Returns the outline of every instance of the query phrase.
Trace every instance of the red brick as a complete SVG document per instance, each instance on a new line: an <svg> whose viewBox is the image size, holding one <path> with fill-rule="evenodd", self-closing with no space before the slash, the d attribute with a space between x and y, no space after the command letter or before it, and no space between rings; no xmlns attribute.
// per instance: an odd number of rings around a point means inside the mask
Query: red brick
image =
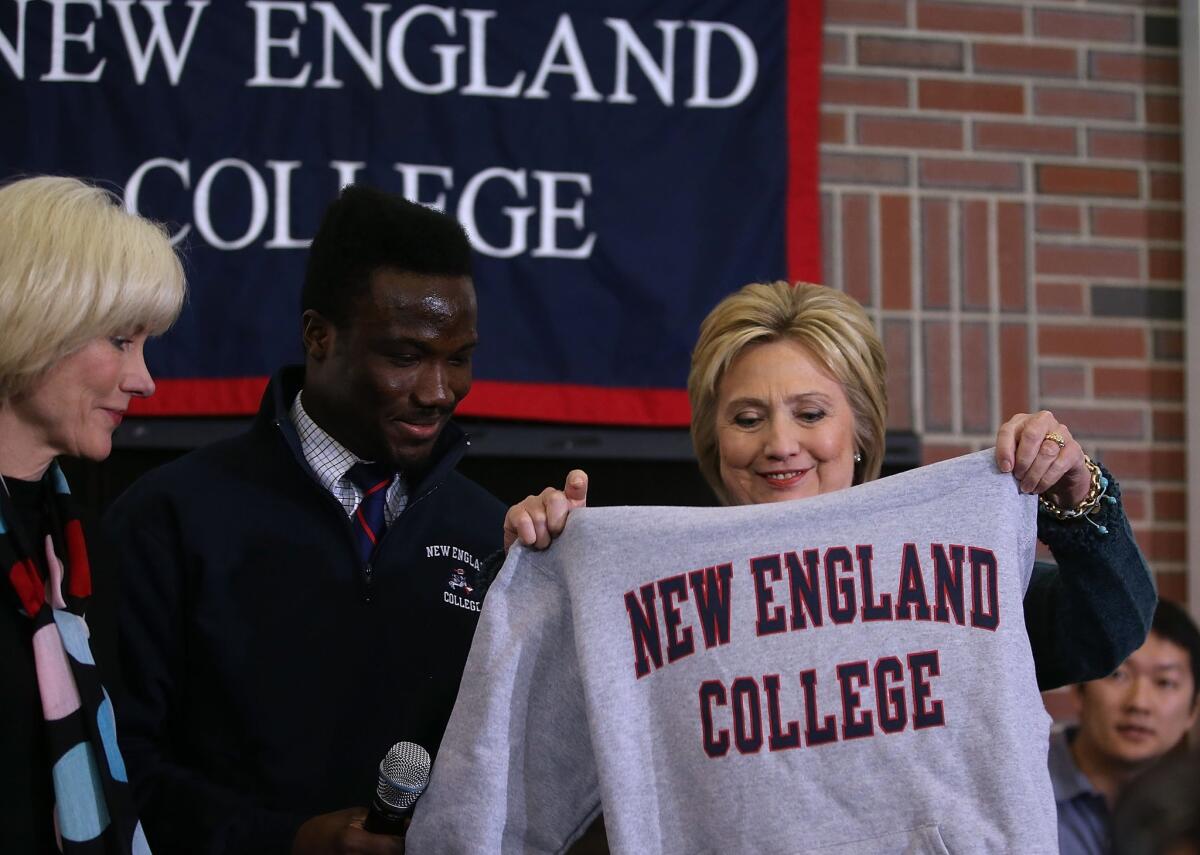
<svg viewBox="0 0 1200 855"><path fill-rule="evenodd" d="M1140 258L1137 250L1107 246L1071 244L1071 245L1039 243L1036 248L1036 270L1038 274L1059 275L1073 275L1093 277L1111 277L1137 279L1140 273Z"/></svg>
<svg viewBox="0 0 1200 855"><path fill-rule="evenodd" d="M1090 214L1090 234L1099 237L1182 241L1182 211L1175 210L1092 206Z"/></svg>
<svg viewBox="0 0 1200 855"><path fill-rule="evenodd" d="M1160 280L1181 281L1183 277L1183 254L1180 250L1168 249L1149 249L1148 254L1148 265L1149 279Z"/></svg>
<svg viewBox="0 0 1200 855"><path fill-rule="evenodd" d="M961 149L963 145L963 133L962 122L958 120L921 118L906 116L883 116L859 115L857 119L857 141L860 145L911 148Z"/></svg>
<svg viewBox="0 0 1200 855"><path fill-rule="evenodd" d="M844 65L847 61L847 38L843 35L826 32L823 34L822 53L822 65Z"/></svg>
<svg viewBox="0 0 1200 855"><path fill-rule="evenodd" d="M1172 133L1147 133L1143 132L1090 129L1088 133L1088 152L1091 157L1100 158L1125 159L1179 163L1181 155L1181 144L1179 135Z"/></svg>
<svg viewBox="0 0 1200 855"><path fill-rule="evenodd" d="M1084 369L1079 366L1042 366L1039 370L1039 384L1040 396L1044 398L1082 398L1086 392L1086 375Z"/></svg>
<svg viewBox="0 0 1200 855"><path fill-rule="evenodd" d="M1165 520L1181 521L1186 519L1187 509L1186 492L1178 489L1155 489L1153 493L1154 515L1156 519ZM1124 493L1121 498L1124 504L1128 505Z"/></svg>
<svg viewBox="0 0 1200 855"><path fill-rule="evenodd" d="M1089 358L1123 358L1142 359L1146 357L1146 332L1144 328L1097 324L1083 325L1053 325L1041 324L1038 330L1038 351L1041 356L1055 356Z"/></svg>
<svg viewBox="0 0 1200 855"><path fill-rule="evenodd" d="M862 35L857 38L856 56L859 67L890 67L958 71L965 69L964 50L961 42L936 39L921 39Z"/></svg>
<svg viewBox="0 0 1200 855"><path fill-rule="evenodd" d="M905 26L907 22L907 0L825 0L823 12L826 24L852 24Z"/></svg>
<svg viewBox="0 0 1200 855"><path fill-rule="evenodd" d="M1158 95L1147 93L1144 95L1145 117L1146 123L1153 125L1157 124L1178 126L1181 122L1181 97L1175 94L1165 95Z"/></svg>
<svg viewBox="0 0 1200 855"><path fill-rule="evenodd" d="M1121 503L1129 520L1144 520L1148 519L1147 510L1147 498L1145 490L1135 488L1127 489L1122 485Z"/></svg>
<svg viewBox="0 0 1200 855"><path fill-rule="evenodd" d="M1149 177L1149 192L1150 198L1156 201L1182 201L1182 175L1178 172L1163 172L1151 171Z"/></svg>
<svg viewBox="0 0 1200 855"><path fill-rule="evenodd" d="M1024 33L1024 15L1020 8L973 2L936 2L932 0L926 0L917 5L917 25L919 29L967 33L1020 35Z"/></svg>
<svg viewBox="0 0 1200 855"><path fill-rule="evenodd" d="M1152 435L1154 440L1158 442L1171 441L1182 441L1186 438L1185 433L1186 424L1184 412L1179 410L1154 410L1152 417Z"/></svg>
<svg viewBox="0 0 1200 855"><path fill-rule="evenodd" d="M1019 85L928 79L918 81L918 106L924 110L950 110L962 112L985 112L1022 114L1025 110L1024 89Z"/></svg>
<svg viewBox="0 0 1200 855"><path fill-rule="evenodd" d="M1134 121L1137 115L1136 96L1132 93L1117 91L1104 91L1070 87L1055 87L1046 86L1034 88L1034 114L1046 116L1121 120Z"/></svg>
<svg viewBox="0 0 1200 855"><path fill-rule="evenodd" d="M862 155L822 152L820 159L822 181L833 183L858 183L878 185L907 185L909 180L908 175L908 159L902 156Z"/></svg>
<svg viewBox="0 0 1200 855"><path fill-rule="evenodd" d="M1188 599L1187 576L1185 572L1155 572L1155 580L1160 599L1168 600L1186 607Z"/></svg>
<svg viewBox="0 0 1200 855"><path fill-rule="evenodd" d="M909 320L884 320L882 338L887 357L888 369L887 375L888 413L887 425L889 429L904 430L913 428L914 422L912 409L913 391L913 381L911 369L912 344L911 326Z"/></svg>
<svg viewBox="0 0 1200 855"><path fill-rule="evenodd" d="M1175 56L1154 55L1153 56L1131 53L1118 53L1099 51L1092 51L1089 57L1090 79L1167 86L1177 86L1179 82L1179 70L1178 61Z"/></svg>
<svg viewBox="0 0 1200 855"><path fill-rule="evenodd" d="M1078 439L1143 439L1146 431L1146 421L1144 412L1140 409L1121 409L1110 407L1091 408L1087 407L1064 407L1056 406L1053 411L1060 422L1070 427L1074 436Z"/></svg>
<svg viewBox="0 0 1200 855"><path fill-rule="evenodd" d="M1181 331L1177 329L1155 329L1153 333L1153 355L1155 359L1182 361L1184 354L1184 337Z"/></svg>
<svg viewBox="0 0 1200 855"><path fill-rule="evenodd" d="M912 248L910 196L883 195L879 199L880 213L879 240L881 256L880 269L881 302L884 309L910 309L912 305Z"/></svg>
<svg viewBox="0 0 1200 855"><path fill-rule="evenodd" d="M846 115L842 113L822 112L820 119L820 142L830 144L843 144L847 141L846 132Z"/></svg>
<svg viewBox="0 0 1200 855"><path fill-rule="evenodd" d="M981 190L1018 192L1024 189L1023 165L1019 162L999 161L936 159L922 157L919 162L918 177L920 186L967 190Z"/></svg>
<svg viewBox="0 0 1200 855"><path fill-rule="evenodd" d="M995 43L976 43L973 48L973 70L978 73L1014 74L1026 77L1048 76L1074 78L1078 76L1078 57L1076 49L1032 45Z"/></svg>
<svg viewBox="0 0 1200 855"><path fill-rule="evenodd" d="M1186 462L1184 450L1178 449L1146 449L1113 448L1105 449L1101 459L1119 481L1132 480L1158 480L1176 482L1183 482L1186 478Z"/></svg>
<svg viewBox="0 0 1200 855"><path fill-rule="evenodd" d="M1147 559L1151 561L1184 561L1187 557L1187 545L1186 532L1181 529L1171 529L1144 527L1134 527L1135 540Z"/></svg>
<svg viewBox="0 0 1200 855"><path fill-rule="evenodd" d="M991 388L996 374L991 370L990 349L991 338L989 324L985 322L965 322L960 324L960 340L961 356L960 399L962 426L964 432L986 432L994 430L996 423L992 410Z"/></svg>
<svg viewBox="0 0 1200 855"><path fill-rule="evenodd" d="M1034 33L1040 37L1071 39L1090 41L1133 42L1135 35L1135 16L1131 14L1106 14L1091 12L1039 9L1033 12Z"/></svg>
<svg viewBox="0 0 1200 855"><path fill-rule="evenodd" d="M921 199L921 242L923 295L922 306L927 309L944 309L950 306L950 241L949 202L938 199Z"/></svg>
<svg viewBox="0 0 1200 855"><path fill-rule="evenodd" d="M1027 305L1026 288L1028 273L1028 263L1026 233L1026 207L1024 203L1001 201L996 204L996 217L998 285L1000 308L1002 312L1024 311Z"/></svg>
<svg viewBox="0 0 1200 855"><path fill-rule="evenodd" d="M1035 230L1040 233L1067 234L1078 234L1082 227L1082 216L1081 209L1078 205L1042 203L1035 207Z"/></svg>
<svg viewBox="0 0 1200 855"><path fill-rule="evenodd" d="M974 148L978 150L1025 152L1048 154L1074 155L1077 151L1076 131L1073 127L1007 122L989 122L977 121L974 125Z"/></svg>
<svg viewBox="0 0 1200 855"><path fill-rule="evenodd" d="M948 431L952 429L952 404L951 367L952 361L950 328L948 322L925 320L922 338L925 382L924 404L925 408L925 426L927 431Z"/></svg>
<svg viewBox="0 0 1200 855"><path fill-rule="evenodd" d="M1037 298L1037 307L1040 312L1078 315L1084 313L1084 290L1082 284L1076 283L1038 282L1036 286Z"/></svg>
<svg viewBox="0 0 1200 855"><path fill-rule="evenodd" d="M971 453L974 449L964 444L940 443L922 443L921 451L922 459L922 466L951 459Z"/></svg>
<svg viewBox="0 0 1200 855"><path fill-rule="evenodd" d="M1000 418L1007 418L1016 412L1029 412L1031 408L1031 398L1029 382L1029 338L1027 326L1023 323L1006 323L1001 325L999 346L1000 354Z"/></svg>
<svg viewBox="0 0 1200 855"><path fill-rule="evenodd" d="M865 306L873 305L870 285L872 236L871 231L871 199L867 195L847 194L842 198L842 289Z"/></svg>
<svg viewBox="0 0 1200 855"><path fill-rule="evenodd" d="M1044 164L1035 166L1037 182L1037 191L1042 194L1100 196L1137 198L1140 193L1139 172L1132 169Z"/></svg>
<svg viewBox="0 0 1200 855"><path fill-rule="evenodd" d="M823 105L839 104L846 105L887 107L907 107L909 103L909 85L907 80L901 77L834 74L826 74L822 76L821 100Z"/></svg>
<svg viewBox="0 0 1200 855"><path fill-rule="evenodd" d="M989 246L990 224L987 201L975 199L960 201L959 209L961 260L960 283L962 305L966 310L978 309L985 310L989 308L990 281Z"/></svg>
<svg viewBox="0 0 1200 855"><path fill-rule="evenodd" d="M1093 370L1094 391L1097 398L1131 398L1176 401L1183 401L1184 376L1183 370L1175 368L1129 368L1097 366Z"/></svg>

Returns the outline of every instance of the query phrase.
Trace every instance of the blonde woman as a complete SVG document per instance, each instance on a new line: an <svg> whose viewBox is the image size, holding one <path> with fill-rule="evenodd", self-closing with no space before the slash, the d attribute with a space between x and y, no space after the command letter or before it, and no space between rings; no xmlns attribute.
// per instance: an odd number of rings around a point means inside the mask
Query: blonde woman
<svg viewBox="0 0 1200 855"><path fill-rule="evenodd" d="M149 852L134 811L117 742L112 704L100 678L114 663L94 659L107 637L104 616L88 612L94 578L78 513L56 459L63 455L99 461L110 455L113 434L133 398L150 396L155 388L142 356L146 337L163 332L177 317L185 296L184 272L164 229L126 212L109 192L71 178L34 176L0 187L0 573L0 694L0 793L0 831L6 853Z"/></svg>

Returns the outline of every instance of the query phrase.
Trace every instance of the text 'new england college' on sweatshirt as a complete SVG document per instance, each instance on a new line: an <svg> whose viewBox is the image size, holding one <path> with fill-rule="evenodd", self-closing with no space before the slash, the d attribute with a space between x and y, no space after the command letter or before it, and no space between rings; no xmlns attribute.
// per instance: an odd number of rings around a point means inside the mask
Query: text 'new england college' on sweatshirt
<svg viewBox="0 0 1200 855"><path fill-rule="evenodd" d="M614 853L874 853L1057 852L1056 816L1046 762L1049 722L1038 693L1021 604L1034 560L1036 497L1020 494L1015 479L995 469L993 451L983 451L839 492L795 502L732 508L599 508L574 511L562 536L544 553L514 548L486 599L454 711L406 842L409 853L560 852L581 833L603 804L609 844Z"/></svg>

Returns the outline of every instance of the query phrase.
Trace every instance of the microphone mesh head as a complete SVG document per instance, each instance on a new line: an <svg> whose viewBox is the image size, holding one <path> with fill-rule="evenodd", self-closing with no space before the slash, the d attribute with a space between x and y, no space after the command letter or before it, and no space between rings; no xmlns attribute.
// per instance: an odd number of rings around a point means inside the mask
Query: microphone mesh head
<svg viewBox="0 0 1200 855"><path fill-rule="evenodd" d="M377 790L377 796L381 802L399 811L405 811L415 803L428 784L431 762L428 752L421 746L411 742L397 742L380 763Z"/></svg>

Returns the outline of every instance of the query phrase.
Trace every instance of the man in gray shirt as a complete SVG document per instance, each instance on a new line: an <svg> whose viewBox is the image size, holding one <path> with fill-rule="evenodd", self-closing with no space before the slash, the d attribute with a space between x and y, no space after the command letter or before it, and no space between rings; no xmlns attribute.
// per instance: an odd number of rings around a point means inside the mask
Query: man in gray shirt
<svg viewBox="0 0 1200 855"><path fill-rule="evenodd" d="M1055 730L1052 734L1048 762L1058 810L1061 855L1103 855L1110 850L1110 810L1121 790L1181 742L1200 714L1200 631L1185 611L1173 602L1159 602L1148 639L1111 676L1075 686L1080 705L1079 725Z"/></svg>

